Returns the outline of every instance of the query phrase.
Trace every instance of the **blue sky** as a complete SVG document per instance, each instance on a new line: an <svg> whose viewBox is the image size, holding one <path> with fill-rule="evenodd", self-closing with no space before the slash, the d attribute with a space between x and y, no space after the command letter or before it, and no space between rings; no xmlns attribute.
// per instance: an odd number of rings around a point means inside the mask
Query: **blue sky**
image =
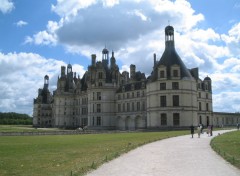
<svg viewBox="0 0 240 176"><path fill-rule="evenodd" d="M82 76L90 63L91 54L97 54L97 59L101 59L101 52L105 45L110 50L114 50L117 61L121 71L129 70L129 64L135 64L137 69L149 75L152 70L154 52L159 60L164 50L164 28L169 24L175 28L175 40L176 50L188 68L199 67L201 80L208 75L213 80L213 110L220 112L240 112L240 12L240 0L192 0L188 1L184 0L73 0L49 0L45 1L35 0L0 0L0 87L0 111L4 112L13 111L23 113L32 114L32 103L37 94L37 90L43 86L43 78L47 73L50 77L50 88L52 92L56 87L57 77L60 73L60 67L69 63L73 64L73 70Z"/></svg>

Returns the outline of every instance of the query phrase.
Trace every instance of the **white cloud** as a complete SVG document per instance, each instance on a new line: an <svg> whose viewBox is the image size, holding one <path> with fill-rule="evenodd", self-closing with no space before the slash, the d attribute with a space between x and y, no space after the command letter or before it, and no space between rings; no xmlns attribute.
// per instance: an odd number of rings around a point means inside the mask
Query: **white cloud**
<svg viewBox="0 0 240 176"><path fill-rule="evenodd" d="M0 107L0 111L3 112L11 111L31 114L33 107L33 100L37 95L38 89L43 87L43 79L46 74L50 76L50 90L52 91L56 88L57 80L57 76L60 75L60 70L62 65L67 65L66 63L52 59L47 59L37 54L31 53L10 53L6 54L0 53L0 67L2 68L0 71ZM82 76L84 72L83 66L77 65L73 65L73 71Z"/></svg>
<svg viewBox="0 0 240 176"><path fill-rule="evenodd" d="M3 14L11 12L14 8L14 3L10 0L0 0L0 10Z"/></svg>
<svg viewBox="0 0 240 176"><path fill-rule="evenodd" d="M52 5L52 10L60 16L64 17L65 16L75 16L78 12L79 9L87 8L87 7L96 3L96 0L73 0L69 1L61 0L57 0L57 5Z"/></svg>
<svg viewBox="0 0 240 176"><path fill-rule="evenodd" d="M37 45L56 45L57 43L57 36L55 32L59 27L57 22L52 21L48 21L47 28L48 29L39 32L33 35L33 37L27 36L25 38L24 44L33 43Z"/></svg>
<svg viewBox="0 0 240 176"><path fill-rule="evenodd" d="M187 1L183 1L177 0L174 4L170 1L149 1L145 0L139 1L133 1L124 0L120 1L92 1L86 4L84 0L81 5L78 1L65 2L63 3L58 1L57 5L53 6L53 10L57 13L62 12L60 16L63 16L61 25L57 31L59 42L68 45L87 45L91 47L99 47L106 43L115 49L119 49L125 45L130 41L136 40L140 37L148 34L157 30L161 30L168 22L166 21L171 20L179 29L188 30L204 19L203 14L196 14ZM105 2L111 2L111 8L104 8L104 4L108 4ZM68 8L73 6L77 9L71 10Z"/></svg>
<svg viewBox="0 0 240 176"><path fill-rule="evenodd" d="M213 29L209 28L207 30L199 29L195 29L187 33L187 37L192 39L196 41L206 42L206 43L211 40L214 41L219 41L220 39L220 35L216 33Z"/></svg>
<svg viewBox="0 0 240 176"><path fill-rule="evenodd" d="M16 25L16 26L21 27L27 25L28 23L24 21L21 20L17 22Z"/></svg>
<svg viewBox="0 0 240 176"><path fill-rule="evenodd" d="M231 29L228 31L228 35L226 34L222 34L221 37L224 42L225 42L229 49L232 55L235 55L240 56L240 47L239 49L240 43L240 22L236 23L238 24L233 25Z"/></svg>
<svg viewBox="0 0 240 176"><path fill-rule="evenodd" d="M103 6L106 7L112 7L118 4L119 4L119 0L103 0Z"/></svg>
<svg viewBox="0 0 240 176"><path fill-rule="evenodd" d="M224 91L218 94L213 95L213 106L214 104L213 110L219 112L230 112L234 113L235 112L239 112L240 108L240 103L239 105L240 99L240 92L230 92L232 91L226 92Z"/></svg>
<svg viewBox="0 0 240 176"><path fill-rule="evenodd" d="M120 70L121 73L125 71L129 72L130 74L130 66L128 65L123 65L121 69Z"/></svg>

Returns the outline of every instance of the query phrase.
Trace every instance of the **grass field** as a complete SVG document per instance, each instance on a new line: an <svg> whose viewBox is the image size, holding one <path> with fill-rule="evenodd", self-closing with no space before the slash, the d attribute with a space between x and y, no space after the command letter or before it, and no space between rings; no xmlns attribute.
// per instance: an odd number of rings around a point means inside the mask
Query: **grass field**
<svg viewBox="0 0 240 176"><path fill-rule="evenodd" d="M119 156L119 155L146 143L166 138L190 133L188 131L173 131L169 132L153 132L125 133L103 134L73 135L38 136L0 136L0 176L41 176L45 175L54 176L70 176L72 171L72 175L83 175L88 171L97 167L103 163Z"/></svg>
<svg viewBox="0 0 240 176"><path fill-rule="evenodd" d="M0 125L0 132L36 132L51 131L59 131L59 129L55 128L33 128L32 125Z"/></svg>
<svg viewBox="0 0 240 176"><path fill-rule="evenodd" d="M211 142L211 145L214 150L226 160L234 165L240 169L240 131L236 131L232 132L229 132L214 138Z"/></svg>

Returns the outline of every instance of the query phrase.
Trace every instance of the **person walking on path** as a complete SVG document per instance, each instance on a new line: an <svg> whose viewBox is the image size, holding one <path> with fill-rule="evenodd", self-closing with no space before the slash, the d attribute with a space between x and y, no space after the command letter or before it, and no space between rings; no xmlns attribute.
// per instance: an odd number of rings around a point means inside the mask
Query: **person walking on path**
<svg viewBox="0 0 240 176"><path fill-rule="evenodd" d="M203 134L204 125L202 123L201 126L201 134Z"/></svg>
<svg viewBox="0 0 240 176"><path fill-rule="evenodd" d="M201 131L201 127L200 124L197 128L198 138L200 138Z"/></svg>
<svg viewBox="0 0 240 176"><path fill-rule="evenodd" d="M194 126L192 124L190 127L190 131L193 139L194 131Z"/></svg>
<svg viewBox="0 0 240 176"><path fill-rule="evenodd" d="M208 136L212 135L211 134L211 126L209 124L208 129Z"/></svg>
<svg viewBox="0 0 240 176"><path fill-rule="evenodd" d="M213 134L213 125L211 125L210 128L210 136L214 135Z"/></svg>

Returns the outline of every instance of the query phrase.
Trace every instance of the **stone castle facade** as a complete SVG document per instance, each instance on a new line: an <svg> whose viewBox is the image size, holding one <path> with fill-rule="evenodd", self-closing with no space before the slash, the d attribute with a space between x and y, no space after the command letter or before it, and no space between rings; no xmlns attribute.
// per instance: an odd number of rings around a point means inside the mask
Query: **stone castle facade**
<svg viewBox="0 0 240 176"><path fill-rule="evenodd" d="M57 89L51 94L48 88L49 82L49 77L45 75L43 89L39 89L38 96L34 101L33 118L33 125L39 127L76 128L86 126L91 129L102 129L109 130L113 129L122 130L150 129L163 128L183 128L199 124L210 125L219 122L214 119L214 114L212 108L212 84L211 80L208 76L202 80L198 74L198 68L187 69L185 65L175 50L174 37L174 28L168 25L165 29L165 50L159 61L154 53L153 59L154 63L151 75L147 77L144 73L136 70L136 65L130 65L130 73L125 71L120 73L113 51L109 56L109 52L105 47L102 52L102 61L96 61L96 55L92 55L91 64L81 79L74 73L70 64L61 67L61 74L58 78L57 85Z"/></svg>

